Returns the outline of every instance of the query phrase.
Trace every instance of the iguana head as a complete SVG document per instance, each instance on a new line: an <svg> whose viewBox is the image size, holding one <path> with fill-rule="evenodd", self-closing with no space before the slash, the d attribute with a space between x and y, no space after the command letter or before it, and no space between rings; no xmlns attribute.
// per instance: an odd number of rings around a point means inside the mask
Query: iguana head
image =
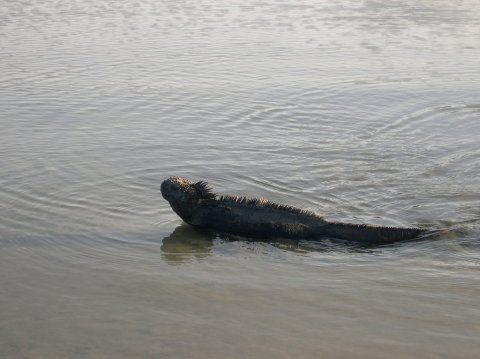
<svg viewBox="0 0 480 359"><path fill-rule="evenodd" d="M174 176L169 178L162 183L160 188L162 195L170 204L172 208L185 222L189 222L198 205L204 200L209 199L214 199L216 195L211 190L210 186L204 181L194 182L175 176Z"/></svg>

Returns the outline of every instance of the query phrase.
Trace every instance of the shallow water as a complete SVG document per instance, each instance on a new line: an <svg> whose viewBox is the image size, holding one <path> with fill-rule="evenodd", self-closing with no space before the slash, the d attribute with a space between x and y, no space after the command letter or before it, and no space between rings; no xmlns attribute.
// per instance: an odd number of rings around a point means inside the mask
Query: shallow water
<svg viewBox="0 0 480 359"><path fill-rule="evenodd" d="M0 358L394 358L473 358L480 351L480 183L480 37L480 3L475 1L224 1L42 1L0 1L0 315ZM439 238L377 247L361 247L331 239L301 244L239 241L195 231L180 221L159 194L160 182L171 175L209 181L217 192L262 197L316 211L329 220L385 225L416 226L445 230Z"/></svg>

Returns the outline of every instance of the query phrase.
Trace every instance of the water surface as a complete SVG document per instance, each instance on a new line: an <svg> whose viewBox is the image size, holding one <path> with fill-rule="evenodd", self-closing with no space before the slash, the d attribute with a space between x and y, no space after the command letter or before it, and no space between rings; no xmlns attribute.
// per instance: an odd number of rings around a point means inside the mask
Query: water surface
<svg viewBox="0 0 480 359"><path fill-rule="evenodd" d="M480 351L480 206L480 68L480 4L476 1L211 1L45 1L0 1L0 357L5 358L412 358L473 358ZM217 192L262 197L319 212L328 220L401 226L419 226L446 231L440 238L367 248L333 240L301 244L239 241L194 230L181 222L158 193L161 181L171 175L209 181Z"/></svg>

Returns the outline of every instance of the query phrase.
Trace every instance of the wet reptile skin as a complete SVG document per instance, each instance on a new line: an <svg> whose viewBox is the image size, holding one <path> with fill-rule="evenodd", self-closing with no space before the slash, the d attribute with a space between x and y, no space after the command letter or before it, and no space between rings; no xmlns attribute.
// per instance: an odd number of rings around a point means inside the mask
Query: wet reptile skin
<svg viewBox="0 0 480 359"><path fill-rule="evenodd" d="M418 228L404 228L329 222L316 213L286 205L278 204L262 198L252 198L237 196L219 196L212 192L211 187L204 181L194 182L175 176L164 181L161 186L161 192L163 196L170 204L173 210L186 222L192 226L211 229L223 232L252 237L270 238L317 239L323 236L367 243L382 244L415 238L429 231Z"/></svg>

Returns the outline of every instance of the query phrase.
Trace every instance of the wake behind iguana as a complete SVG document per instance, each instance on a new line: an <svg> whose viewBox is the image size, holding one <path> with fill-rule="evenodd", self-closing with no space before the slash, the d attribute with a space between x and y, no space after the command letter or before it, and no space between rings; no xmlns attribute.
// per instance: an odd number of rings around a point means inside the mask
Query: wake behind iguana
<svg viewBox="0 0 480 359"><path fill-rule="evenodd" d="M262 198L250 198L238 196L220 196L212 192L211 187L205 181L194 182L175 176L164 181L161 185L161 192L163 196L170 204L173 210L187 223L196 227L207 228L223 232L251 237L272 238L317 239L323 236L375 244L382 244L415 238L427 232L427 229L388 227L329 222L314 212L272 202Z"/></svg>

